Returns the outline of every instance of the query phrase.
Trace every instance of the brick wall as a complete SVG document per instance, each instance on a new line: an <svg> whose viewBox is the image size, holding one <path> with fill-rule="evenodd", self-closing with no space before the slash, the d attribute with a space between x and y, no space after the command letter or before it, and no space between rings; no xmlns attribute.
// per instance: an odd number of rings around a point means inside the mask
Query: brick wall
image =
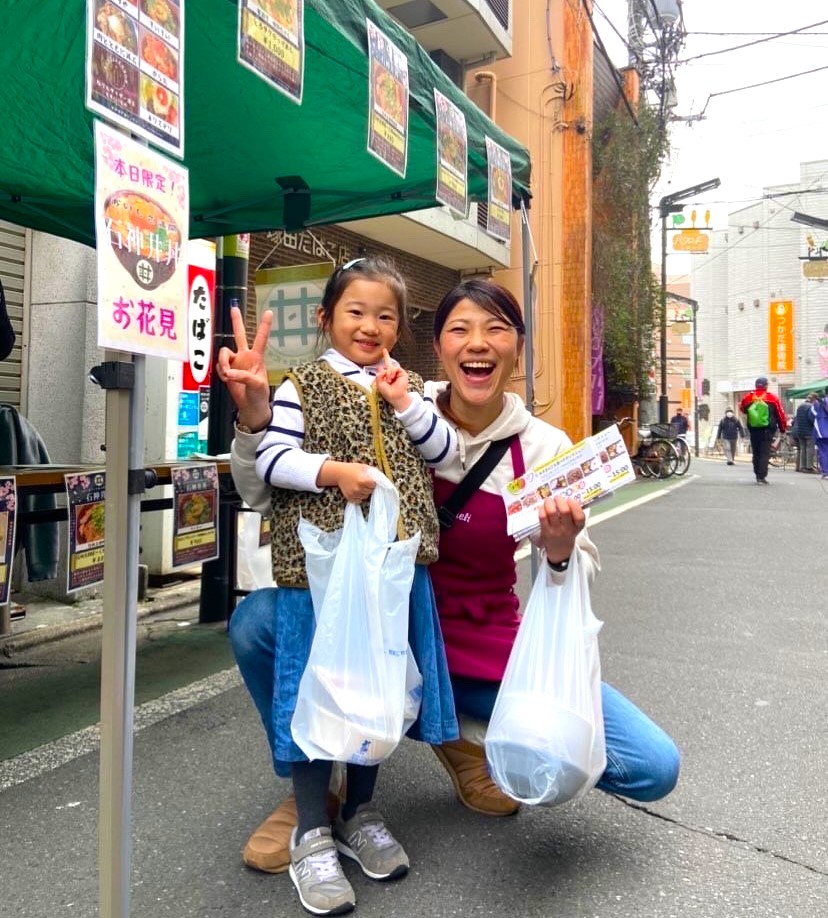
<svg viewBox="0 0 828 918"><path fill-rule="evenodd" d="M250 335L256 328L255 274L257 269L315 263L333 259L339 265L359 256L380 255L395 264L407 282L410 320L414 343L404 348L400 346L396 355L404 365L428 379L441 378L432 346L432 315L440 300L461 279L458 272L357 234L339 225L314 227L301 233L289 234L279 231L251 234L246 322Z"/></svg>

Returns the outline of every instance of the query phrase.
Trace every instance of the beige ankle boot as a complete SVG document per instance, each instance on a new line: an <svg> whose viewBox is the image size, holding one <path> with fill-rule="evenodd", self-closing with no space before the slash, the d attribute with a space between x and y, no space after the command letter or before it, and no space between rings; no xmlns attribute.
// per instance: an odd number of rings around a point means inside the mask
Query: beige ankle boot
<svg viewBox="0 0 828 918"><path fill-rule="evenodd" d="M243 850L243 861L247 866L260 871L271 873L279 873L287 870L290 864L289 845L291 834L298 822L295 798L291 793L253 832ZM332 792L328 796L328 814L332 822L339 813L340 798Z"/></svg>
<svg viewBox="0 0 828 918"><path fill-rule="evenodd" d="M509 816L517 812L520 804L500 790L489 775L484 747L459 738L458 740L431 747L450 776L460 800L466 807L477 812L492 816Z"/></svg>

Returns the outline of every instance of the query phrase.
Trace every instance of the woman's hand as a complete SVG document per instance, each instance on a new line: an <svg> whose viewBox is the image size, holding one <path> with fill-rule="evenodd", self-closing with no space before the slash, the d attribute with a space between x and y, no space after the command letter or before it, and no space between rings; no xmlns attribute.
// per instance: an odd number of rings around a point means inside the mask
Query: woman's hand
<svg viewBox="0 0 828 918"><path fill-rule="evenodd" d="M377 391L397 412L401 413L409 407L412 399L409 390L410 380L405 370L392 362L388 351L384 348L383 353L384 365L378 370L375 378Z"/></svg>
<svg viewBox="0 0 828 918"><path fill-rule="evenodd" d="M574 551L576 538L586 525L586 518L583 508L575 498L566 498L560 495L545 499L539 511L540 533L540 544L544 548L548 562L559 563L569 559Z"/></svg>
<svg viewBox="0 0 828 918"><path fill-rule="evenodd" d="M219 377L225 384L231 397L239 412L238 421L254 430L265 428L271 419L270 389L265 362L265 353L272 323L272 314L270 310L265 311L259 324L252 346L248 346L247 336L241 312L238 307L231 307L231 321L236 351L224 346L219 350L216 369Z"/></svg>

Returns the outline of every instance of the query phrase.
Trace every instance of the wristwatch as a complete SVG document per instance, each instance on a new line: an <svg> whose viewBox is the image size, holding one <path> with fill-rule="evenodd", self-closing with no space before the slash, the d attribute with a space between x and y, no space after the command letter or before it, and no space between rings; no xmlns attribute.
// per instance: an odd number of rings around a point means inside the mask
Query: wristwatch
<svg viewBox="0 0 828 918"><path fill-rule="evenodd" d="M555 572L560 573L564 572L568 569L571 559L567 558L559 562L552 562L547 559L547 563L551 570Z"/></svg>

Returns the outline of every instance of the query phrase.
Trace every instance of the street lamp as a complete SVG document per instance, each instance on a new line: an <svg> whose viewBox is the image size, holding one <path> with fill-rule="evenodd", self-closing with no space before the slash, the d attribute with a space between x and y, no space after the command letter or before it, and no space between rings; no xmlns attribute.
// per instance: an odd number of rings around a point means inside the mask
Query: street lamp
<svg viewBox="0 0 828 918"><path fill-rule="evenodd" d="M666 219L669 214L680 212L684 207L676 206L678 202L716 188L720 186L720 178L715 178L664 196L659 201L659 213L661 220L662 252L661 267L661 312L660 335L661 383L661 393L659 399L659 423L669 423L669 398L667 390L667 317L666 312L667 290L667 230Z"/></svg>

